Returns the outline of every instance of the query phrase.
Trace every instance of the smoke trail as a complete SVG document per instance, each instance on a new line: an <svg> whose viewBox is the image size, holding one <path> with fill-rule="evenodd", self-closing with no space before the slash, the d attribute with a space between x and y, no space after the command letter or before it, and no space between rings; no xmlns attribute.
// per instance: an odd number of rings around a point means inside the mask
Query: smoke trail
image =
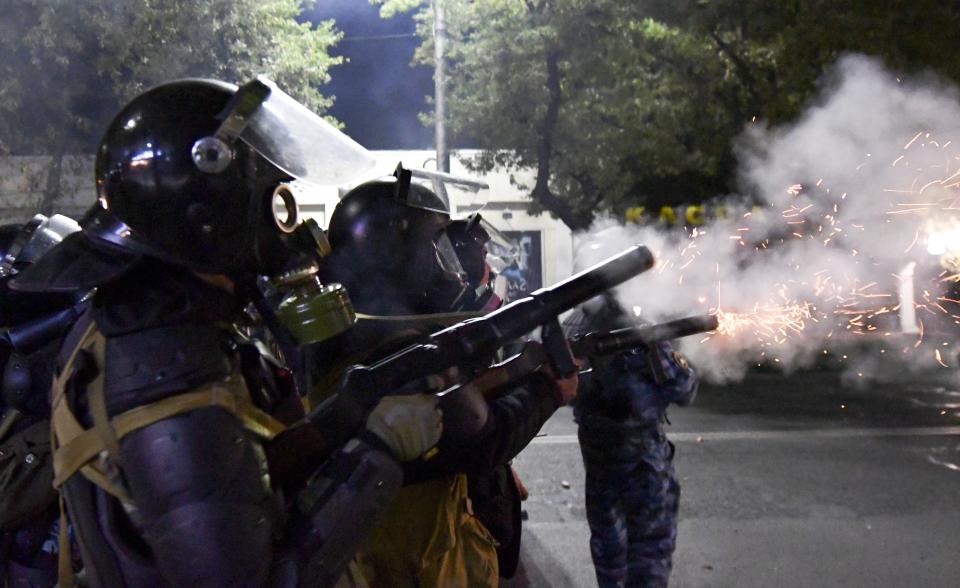
<svg viewBox="0 0 960 588"><path fill-rule="evenodd" d="M579 267L633 242L643 242L658 254L658 267L617 290L622 303L652 321L719 309L726 333L704 342L686 340L683 345L702 371L719 380L741 377L750 362L771 361L791 370L837 348L904 355L923 352L930 362L955 363L948 350L955 343L937 332L960 318L960 301L944 293L951 273L932 253L949 256L952 248L960 249L960 224L951 210L960 210L960 155L960 104L956 88L931 79L899 80L877 61L863 56L849 56L837 62L820 97L795 124L777 129L755 124L739 139L740 181L745 191L760 199L761 208L748 208L744 197L732 197L726 206L732 213L688 234L651 225L626 227L605 219L580 238L575 253ZM917 272L916 323L900 325L900 293L913 270ZM846 362L856 371L877 360L858 352ZM899 331L918 330L922 331L908 340Z"/></svg>

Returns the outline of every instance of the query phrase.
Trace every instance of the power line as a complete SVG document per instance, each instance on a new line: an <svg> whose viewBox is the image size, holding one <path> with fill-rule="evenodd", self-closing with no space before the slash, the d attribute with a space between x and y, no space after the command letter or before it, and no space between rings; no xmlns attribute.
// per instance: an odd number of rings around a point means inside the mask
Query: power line
<svg viewBox="0 0 960 588"><path fill-rule="evenodd" d="M402 33L400 34L366 36L343 37L339 42L369 41L388 40L416 37L417 33Z"/></svg>

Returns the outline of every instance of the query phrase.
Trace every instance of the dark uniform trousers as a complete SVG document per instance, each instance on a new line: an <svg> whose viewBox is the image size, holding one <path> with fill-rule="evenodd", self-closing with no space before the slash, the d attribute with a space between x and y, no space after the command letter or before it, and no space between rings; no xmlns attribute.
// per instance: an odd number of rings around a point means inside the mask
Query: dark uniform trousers
<svg viewBox="0 0 960 588"><path fill-rule="evenodd" d="M590 547L599 587L665 587L668 583L675 544L680 489L672 466L673 448L660 429L611 424L604 426L592 426L589 422L580 424L579 437L586 473L586 514L591 533Z"/></svg>

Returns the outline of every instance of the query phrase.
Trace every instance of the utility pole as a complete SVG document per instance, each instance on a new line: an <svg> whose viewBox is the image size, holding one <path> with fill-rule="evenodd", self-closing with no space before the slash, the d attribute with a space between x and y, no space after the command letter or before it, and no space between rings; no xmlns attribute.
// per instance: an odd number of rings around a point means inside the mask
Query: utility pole
<svg viewBox="0 0 960 588"><path fill-rule="evenodd" d="M434 100L435 112L435 145L438 171L448 173L450 169L450 155L448 150L445 123L446 114L445 101L445 76L444 47L446 35L446 26L443 8L443 0L433 0L434 24L435 70L434 74L435 88Z"/></svg>

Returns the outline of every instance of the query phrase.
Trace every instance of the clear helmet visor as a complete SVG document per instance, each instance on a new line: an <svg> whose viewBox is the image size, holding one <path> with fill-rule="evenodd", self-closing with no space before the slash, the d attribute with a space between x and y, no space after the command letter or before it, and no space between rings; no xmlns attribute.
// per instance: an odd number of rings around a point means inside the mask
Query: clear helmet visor
<svg viewBox="0 0 960 588"><path fill-rule="evenodd" d="M492 271L499 273L515 262L519 262L520 249L516 242L510 238L478 212L456 222L467 223L462 230L463 235L458 238L474 242L483 246L485 261Z"/></svg>
<svg viewBox="0 0 960 588"><path fill-rule="evenodd" d="M55 214L47 218L39 225L23 248L18 261L24 263L33 263L69 235L80 230L80 225L73 219L59 214Z"/></svg>
<svg viewBox="0 0 960 588"><path fill-rule="evenodd" d="M37 214L21 228L6 252L0 259L0 277L8 276L16 273L15 266L20 267L34 263L46 253L69 235L80 230L79 224L71 218L57 214L47 217L41 214Z"/></svg>
<svg viewBox="0 0 960 588"><path fill-rule="evenodd" d="M467 276L464 270L454 247L449 237L446 233L442 233L435 241L438 259L443 270L450 273L457 274L462 277Z"/></svg>
<svg viewBox="0 0 960 588"><path fill-rule="evenodd" d="M502 251L509 252L513 255L519 255L519 247L514 240L513 240L497 228L485 218L481 217L479 222L481 227L485 230L489 237L487 244L488 250L492 245Z"/></svg>
<svg viewBox="0 0 960 588"><path fill-rule="evenodd" d="M449 215L449 211L440 197L427 186L419 183L412 183L407 193L403 198L403 202L408 205L418 208L440 213L445 215Z"/></svg>
<svg viewBox="0 0 960 588"><path fill-rule="evenodd" d="M281 170L302 181L316 185L339 185L349 182L375 166L375 159L365 148L277 87L272 81L262 77L258 79L270 88L269 95L250 117L239 136L240 139Z"/></svg>
<svg viewBox="0 0 960 588"><path fill-rule="evenodd" d="M484 219L480 223L490 236L489 240L486 244L487 255L486 260L493 271L500 273L505 269L515 263L519 263L520 259L520 248L515 242Z"/></svg>

